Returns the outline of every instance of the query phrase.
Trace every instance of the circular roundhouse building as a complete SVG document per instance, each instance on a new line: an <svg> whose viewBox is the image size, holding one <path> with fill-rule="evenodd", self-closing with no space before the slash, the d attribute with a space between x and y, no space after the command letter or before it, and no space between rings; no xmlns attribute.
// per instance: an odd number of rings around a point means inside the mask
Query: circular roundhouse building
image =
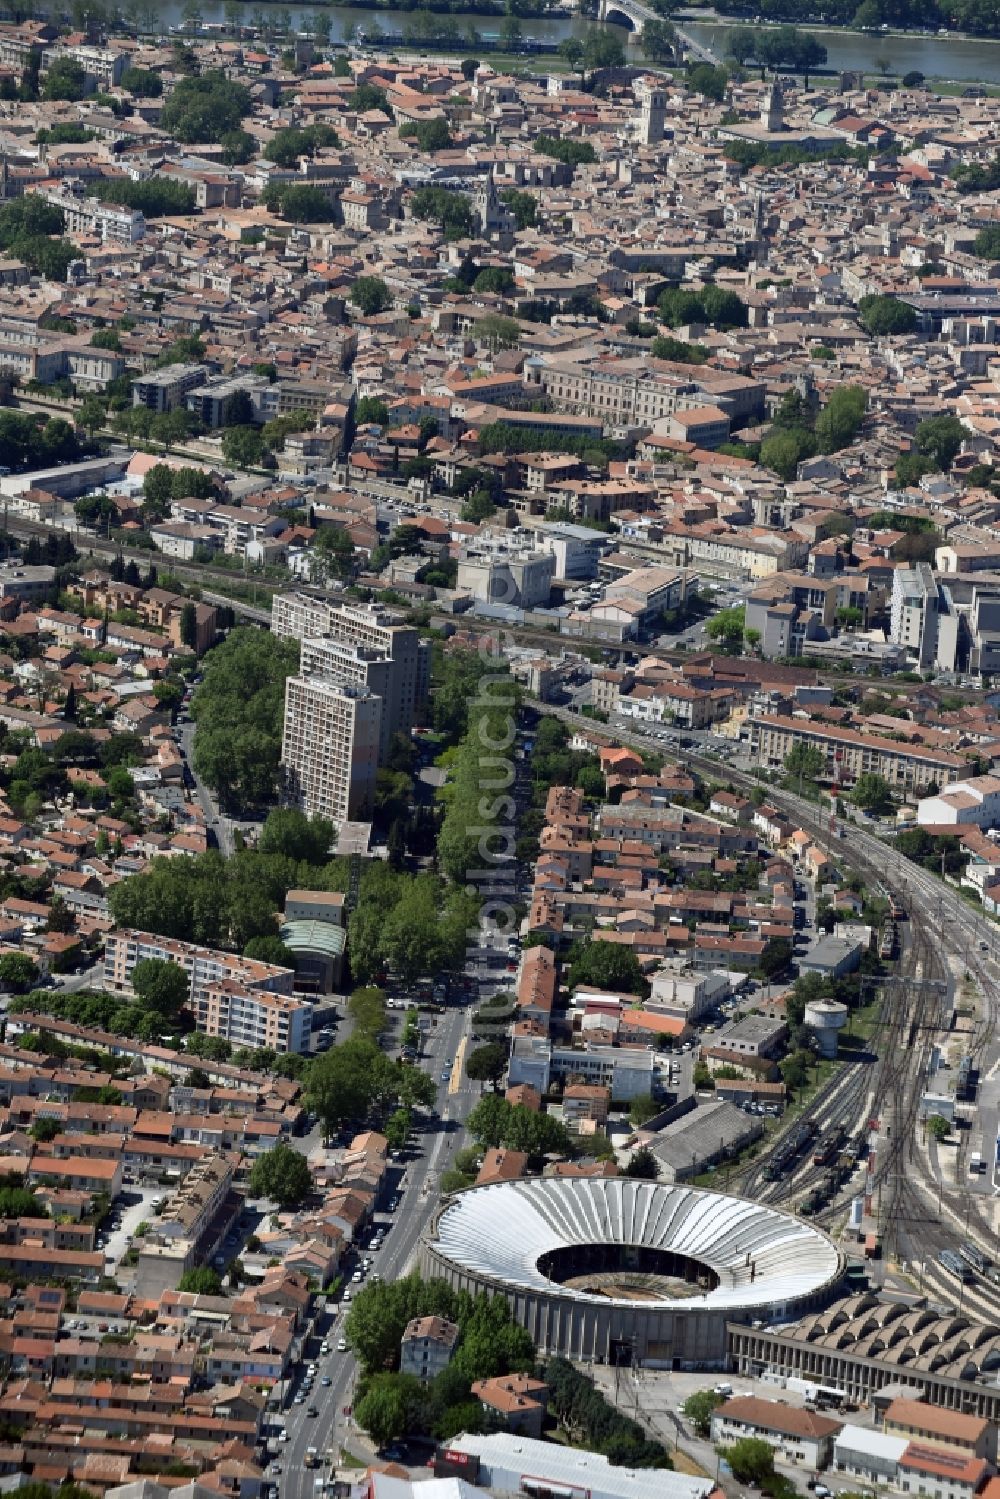
<svg viewBox="0 0 1000 1499"><path fill-rule="evenodd" d="M542 1352L605 1362L633 1361L669 1368L721 1364L727 1356L726 1322L785 1320L824 1304L836 1290L844 1270L842 1256L826 1234L788 1214L749 1201L693 1188L627 1179L524 1179L470 1189L440 1207L423 1244L422 1267L427 1276L441 1276L458 1289L504 1295Z"/></svg>

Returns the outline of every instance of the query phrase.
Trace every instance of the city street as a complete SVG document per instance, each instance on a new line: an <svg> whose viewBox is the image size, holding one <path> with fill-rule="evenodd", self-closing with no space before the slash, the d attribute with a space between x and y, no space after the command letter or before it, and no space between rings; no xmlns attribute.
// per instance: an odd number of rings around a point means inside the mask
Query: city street
<svg viewBox="0 0 1000 1499"><path fill-rule="evenodd" d="M221 815L206 784L198 777L194 769L192 752L195 724L187 716L179 716L176 725L176 738L187 769L190 774L193 789L204 814L206 827L215 833L221 853L227 857L233 853L234 847L232 829L228 820Z"/></svg>
<svg viewBox="0 0 1000 1499"><path fill-rule="evenodd" d="M387 1199L393 1196L392 1177L403 1200L395 1215L379 1211L375 1221L387 1230L383 1249L371 1255L374 1270L385 1282L400 1278L415 1262L420 1238L439 1200L439 1180L453 1153L463 1142L462 1124L477 1100L481 1089L467 1081L460 1065L470 1024L471 1009L448 1009L426 1034L421 1065L437 1081L446 1066L452 1065L450 1081L438 1083L437 1113L429 1120L426 1130L415 1138L402 1172L391 1172ZM372 1454L370 1444L343 1412L352 1404L357 1365L349 1352L336 1352L349 1306L342 1303L334 1308L328 1303L327 1312L318 1312L314 1330L304 1346L296 1378L285 1386L285 1421L290 1440L281 1445L281 1477L274 1479L282 1499L309 1499L325 1473L304 1468L307 1447L314 1446L321 1456L328 1451L338 1455L342 1444L362 1457ZM309 1362L317 1363L316 1381L305 1404L292 1403ZM331 1352L324 1356L319 1349L324 1338L328 1340ZM305 1414L311 1405L319 1411L315 1418ZM333 1381L325 1388L320 1381L325 1375ZM346 1280L356 1265L349 1259Z"/></svg>

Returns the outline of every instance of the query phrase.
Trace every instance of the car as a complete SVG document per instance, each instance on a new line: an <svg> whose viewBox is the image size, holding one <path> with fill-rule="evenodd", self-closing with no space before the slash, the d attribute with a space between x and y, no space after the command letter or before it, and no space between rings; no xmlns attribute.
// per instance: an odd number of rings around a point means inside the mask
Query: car
<svg viewBox="0 0 1000 1499"><path fill-rule="evenodd" d="M352 1294L349 1287L345 1289L342 1300L346 1303L349 1303L352 1298Z"/></svg>
<svg viewBox="0 0 1000 1499"><path fill-rule="evenodd" d="M309 1405L306 1410L306 1416L312 1418L318 1417L318 1408L314 1405Z"/></svg>
<svg viewBox="0 0 1000 1499"><path fill-rule="evenodd" d="M337 1345L337 1352L346 1352L348 1344L344 1338L339 1338Z"/></svg>
<svg viewBox="0 0 1000 1499"><path fill-rule="evenodd" d="M321 1346L321 1353L325 1355L329 1353L330 1350L328 1342L324 1340Z"/></svg>
<svg viewBox="0 0 1000 1499"><path fill-rule="evenodd" d="M363 1273L360 1269L354 1272L351 1278L353 1284L358 1284L362 1282L364 1277Z"/></svg>
<svg viewBox="0 0 1000 1499"><path fill-rule="evenodd" d="M324 1375L322 1378L321 1383L323 1387L330 1387L332 1384L332 1378L328 1375Z"/></svg>
<svg viewBox="0 0 1000 1499"><path fill-rule="evenodd" d="M298 1405L303 1405L305 1402L305 1396L301 1393L297 1393L294 1397L293 1404Z"/></svg>

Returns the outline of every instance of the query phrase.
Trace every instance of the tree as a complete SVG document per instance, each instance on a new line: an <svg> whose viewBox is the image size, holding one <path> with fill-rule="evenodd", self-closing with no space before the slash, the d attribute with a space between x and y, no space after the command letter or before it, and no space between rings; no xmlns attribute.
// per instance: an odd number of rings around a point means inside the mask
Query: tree
<svg viewBox="0 0 1000 1499"><path fill-rule="evenodd" d="M859 386L840 386L832 394L816 421L814 431L821 451L827 453L841 450L853 441L861 427L867 407L867 393Z"/></svg>
<svg viewBox="0 0 1000 1499"><path fill-rule="evenodd" d="M410 122L399 129L401 137L415 139L420 149L428 153L448 149L453 143L447 122L444 118L439 117L417 122Z"/></svg>
<svg viewBox="0 0 1000 1499"><path fill-rule="evenodd" d="M728 55L732 56L741 66L745 65L750 58L755 56L756 52L758 35L754 28L746 26L740 26L729 31L726 41L726 48Z"/></svg>
<svg viewBox="0 0 1000 1499"><path fill-rule="evenodd" d="M875 772L865 772L859 776L852 793L853 803L865 812L875 815L881 815L892 808L893 802L890 785L883 776Z"/></svg>
<svg viewBox="0 0 1000 1499"><path fill-rule="evenodd" d="M379 1450L404 1436L413 1428L415 1413L424 1403L424 1391L421 1382L412 1375L380 1374L372 1377L365 1385L363 1395L355 1402L353 1415L356 1421L366 1431Z"/></svg>
<svg viewBox="0 0 1000 1499"><path fill-rule="evenodd" d="M77 424L82 427L92 436L99 428L103 427L107 419L106 409L100 398L94 395L88 395L81 403L76 414ZM117 511L112 502L111 510ZM102 501L107 497L101 496Z"/></svg>
<svg viewBox="0 0 1000 1499"><path fill-rule="evenodd" d="M774 1452L770 1445L761 1438L748 1437L740 1439L730 1446L718 1448L720 1456L728 1462L734 1477L741 1483L760 1485L774 1476Z"/></svg>
<svg viewBox="0 0 1000 1499"><path fill-rule="evenodd" d="M321 865L328 861L333 840L333 826L327 819L320 817L311 818L297 808L276 808L269 812L262 829L258 843L259 851L268 854L278 854L298 862Z"/></svg>
<svg viewBox="0 0 1000 1499"><path fill-rule="evenodd" d="M472 1081L491 1082L496 1087L506 1070L508 1061L508 1052L506 1046L499 1043L491 1043L475 1049L468 1054L466 1061L466 1074Z"/></svg>
<svg viewBox="0 0 1000 1499"><path fill-rule="evenodd" d="M124 91L131 93L137 98L157 98L161 96L163 91L162 79L157 72L136 67L126 68L119 85Z"/></svg>
<svg viewBox="0 0 1000 1499"><path fill-rule="evenodd" d="M683 1414L691 1424L697 1436L703 1439L708 1438L710 1431L712 1414L723 1402L723 1398L710 1389L696 1392L686 1399L683 1405Z"/></svg>
<svg viewBox="0 0 1000 1499"><path fill-rule="evenodd" d="M941 1142L951 1134L951 1125L946 1118L938 1114L932 1114L927 1119L926 1124L927 1132L935 1141Z"/></svg>
<svg viewBox="0 0 1000 1499"><path fill-rule="evenodd" d="M384 400L376 397L362 397L357 400L355 408L355 422L358 427L369 424L386 425L389 420L389 410Z"/></svg>
<svg viewBox="0 0 1000 1499"><path fill-rule="evenodd" d="M625 1176L635 1179L657 1181L659 1173L657 1159L650 1148L643 1146L633 1152L625 1168Z"/></svg>
<svg viewBox="0 0 1000 1499"><path fill-rule="evenodd" d="M300 224L321 223L330 222L334 217L336 210L327 193L316 185L278 182L269 185L262 197L263 204L273 211L279 212L288 221Z"/></svg>
<svg viewBox="0 0 1000 1499"><path fill-rule="evenodd" d="M309 1195L314 1185L306 1158L284 1140L256 1159L250 1172L250 1188L253 1195L277 1202L282 1209L298 1207Z"/></svg>
<svg viewBox="0 0 1000 1499"><path fill-rule="evenodd" d="M35 962L26 954L18 952L11 952L0 955L0 987L14 993L24 993L33 988L37 981L39 970Z"/></svg>
<svg viewBox="0 0 1000 1499"><path fill-rule="evenodd" d="M647 19L643 27L641 45L644 56L651 62L664 62L672 59L675 40L675 33L673 27L669 22L662 20Z"/></svg>
<svg viewBox="0 0 1000 1499"><path fill-rule="evenodd" d="M73 56L57 56L47 71L42 93L45 100L74 102L83 99L86 89L86 74L82 63Z"/></svg>
<svg viewBox="0 0 1000 1499"><path fill-rule="evenodd" d="M595 162L597 158L595 148L590 141L557 137L543 132L535 138L534 148L541 153L554 158L572 167Z"/></svg>
<svg viewBox="0 0 1000 1499"><path fill-rule="evenodd" d="M917 452L929 458L943 471L947 471L958 454L964 441L970 435L958 417L943 415L926 419L919 423L915 433Z"/></svg>
<svg viewBox="0 0 1000 1499"><path fill-rule="evenodd" d="M378 276L361 276L350 287L349 300L358 307L363 316L374 316L390 308L393 302L392 294L384 281Z"/></svg>
<svg viewBox="0 0 1000 1499"><path fill-rule="evenodd" d="M398 1151L404 1149L408 1141L412 1125L412 1114L408 1108L399 1108L390 1115L385 1124L383 1132L390 1148Z"/></svg>
<svg viewBox="0 0 1000 1499"><path fill-rule="evenodd" d="M221 1278L216 1271L208 1267L199 1267L186 1270L181 1276L177 1289L183 1293L190 1293L198 1295L217 1296L221 1294L222 1288Z"/></svg>
<svg viewBox="0 0 1000 1499"><path fill-rule="evenodd" d="M131 976L132 987L140 1001L149 1009L164 1017L174 1017L188 1002L190 995L190 982L183 968L173 962L152 958L141 960L134 965Z"/></svg>
<svg viewBox="0 0 1000 1499"><path fill-rule="evenodd" d="M644 1094L633 1099L630 1105L629 1114L629 1121L633 1128L640 1129L660 1111L660 1105L654 1100L650 1094Z"/></svg>
<svg viewBox="0 0 1000 1499"><path fill-rule="evenodd" d="M810 1069L814 1059L812 1054L808 1049L801 1048L788 1055L779 1065L779 1070L788 1089L797 1090L807 1086Z"/></svg>
<svg viewBox="0 0 1000 1499"><path fill-rule="evenodd" d="M700 63L690 68L686 78L687 87L693 92L700 94L705 98L717 102L722 102L725 98L728 82L728 75L724 67L715 67L707 63Z"/></svg>
<svg viewBox="0 0 1000 1499"><path fill-rule="evenodd" d="M874 337L890 336L906 334L914 331L918 321L916 312L910 305L892 296L882 295L870 295L862 298L858 304L861 326Z"/></svg>
<svg viewBox="0 0 1000 1499"><path fill-rule="evenodd" d="M228 80L222 72L212 71L200 75L181 78L163 106L160 123L165 133L185 143L217 141L228 132L238 129L243 118L250 113L252 103L249 91L242 85Z"/></svg>
<svg viewBox="0 0 1000 1499"><path fill-rule="evenodd" d="M298 643L280 641L269 633L245 626L231 631L225 641L206 654L203 678L191 701L191 715L195 722L194 765L227 809L258 805L273 799L277 793L284 706L284 684L287 676L298 670Z"/></svg>
<svg viewBox="0 0 1000 1499"><path fill-rule="evenodd" d="M102 201L115 203L140 210L147 217L191 214L195 208L195 194L192 188L181 182L154 178L142 181L133 181L128 177L92 185L88 192L90 196L100 196Z"/></svg>
<svg viewBox="0 0 1000 1499"><path fill-rule="evenodd" d="M706 632L711 639L721 642L726 650L737 651L743 640L745 617L744 607L720 610L706 625Z"/></svg>
<svg viewBox="0 0 1000 1499"><path fill-rule="evenodd" d="M816 452L816 440L812 432L801 429L787 430L772 430L760 445L760 461L762 465L772 469L787 481L794 479L799 463Z"/></svg>
<svg viewBox="0 0 1000 1499"><path fill-rule="evenodd" d="M222 444L223 454L227 462L235 468L250 468L260 465L265 455L266 448L263 436L257 428L249 425L228 426L222 433Z"/></svg>
<svg viewBox="0 0 1000 1499"><path fill-rule="evenodd" d="M181 609L179 627L181 642L192 649L196 649L198 641L197 613L195 604L189 600L185 602Z"/></svg>
<svg viewBox="0 0 1000 1499"><path fill-rule="evenodd" d="M481 64L478 58L468 57L461 60L460 66L463 77L466 81L472 82Z"/></svg>
<svg viewBox="0 0 1000 1499"><path fill-rule="evenodd" d="M981 258L996 261L1000 260L1000 226L990 225L980 230L973 241L973 249L975 254Z"/></svg>
<svg viewBox="0 0 1000 1499"><path fill-rule="evenodd" d="M532 193L514 188L508 188L501 191L501 200L514 214L519 232L535 226L538 219L538 198Z"/></svg>
<svg viewBox="0 0 1000 1499"><path fill-rule="evenodd" d="M348 1001L347 1012L356 1032L377 1037L385 1027L386 1017L385 997L382 991L376 988L359 988L353 992Z"/></svg>
<svg viewBox="0 0 1000 1499"><path fill-rule="evenodd" d="M379 110L391 117L391 111L385 91L377 86L369 84L362 84L356 88L350 98L349 103L351 109L360 113L364 113L374 109Z"/></svg>
<svg viewBox="0 0 1000 1499"><path fill-rule="evenodd" d="M634 994L644 998L648 996L649 986L643 975L637 956L631 948L598 939L574 945L570 953L570 964L567 983L570 990L585 985L608 991Z"/></svg>
<svg viewBox="0 0 1000 1499"><path fill-rule="evenodd" d="M801 788L803 782L810 782L813 786L826 771L826 760L822 751L815 746L803 742L795 745L784 760L785 784Z"/></svg>
<svg viewBox="0 0 1000 1499"><path fill-rule="evenodd" d="M244 949L244 957L272 965L293 969L295 968L295 954L282 941L280 937L269 935L252 937Z"/></svg>
<svg viewBox="0 0 1000 1499"><path fill-rule="evenodd" d="M786 937L769 938L759 960L760 971L769 979L779 974L785 970L793 955L792 943Z"/></svg>

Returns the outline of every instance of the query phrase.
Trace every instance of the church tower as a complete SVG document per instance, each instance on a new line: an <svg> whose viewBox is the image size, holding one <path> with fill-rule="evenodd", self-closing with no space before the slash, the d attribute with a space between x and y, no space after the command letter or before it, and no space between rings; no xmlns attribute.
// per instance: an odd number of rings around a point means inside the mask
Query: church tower
<svg viewBox="0 0 1000 1499"><path fill-rule="evenodd" d="M660 87L647 84L643 92L639 125L639 140L642 145L653 145L663 140L666 106L666 98L664 90Z"/></svg>
<svg viewBox="0 0 1000 1499"><path fill-rule="evenodd" d="M785 124L783 116L783 98L780 86L775 80L769 87L764 99L761 112L761 124L764 129L774 134L785 130Z"/></svg>

